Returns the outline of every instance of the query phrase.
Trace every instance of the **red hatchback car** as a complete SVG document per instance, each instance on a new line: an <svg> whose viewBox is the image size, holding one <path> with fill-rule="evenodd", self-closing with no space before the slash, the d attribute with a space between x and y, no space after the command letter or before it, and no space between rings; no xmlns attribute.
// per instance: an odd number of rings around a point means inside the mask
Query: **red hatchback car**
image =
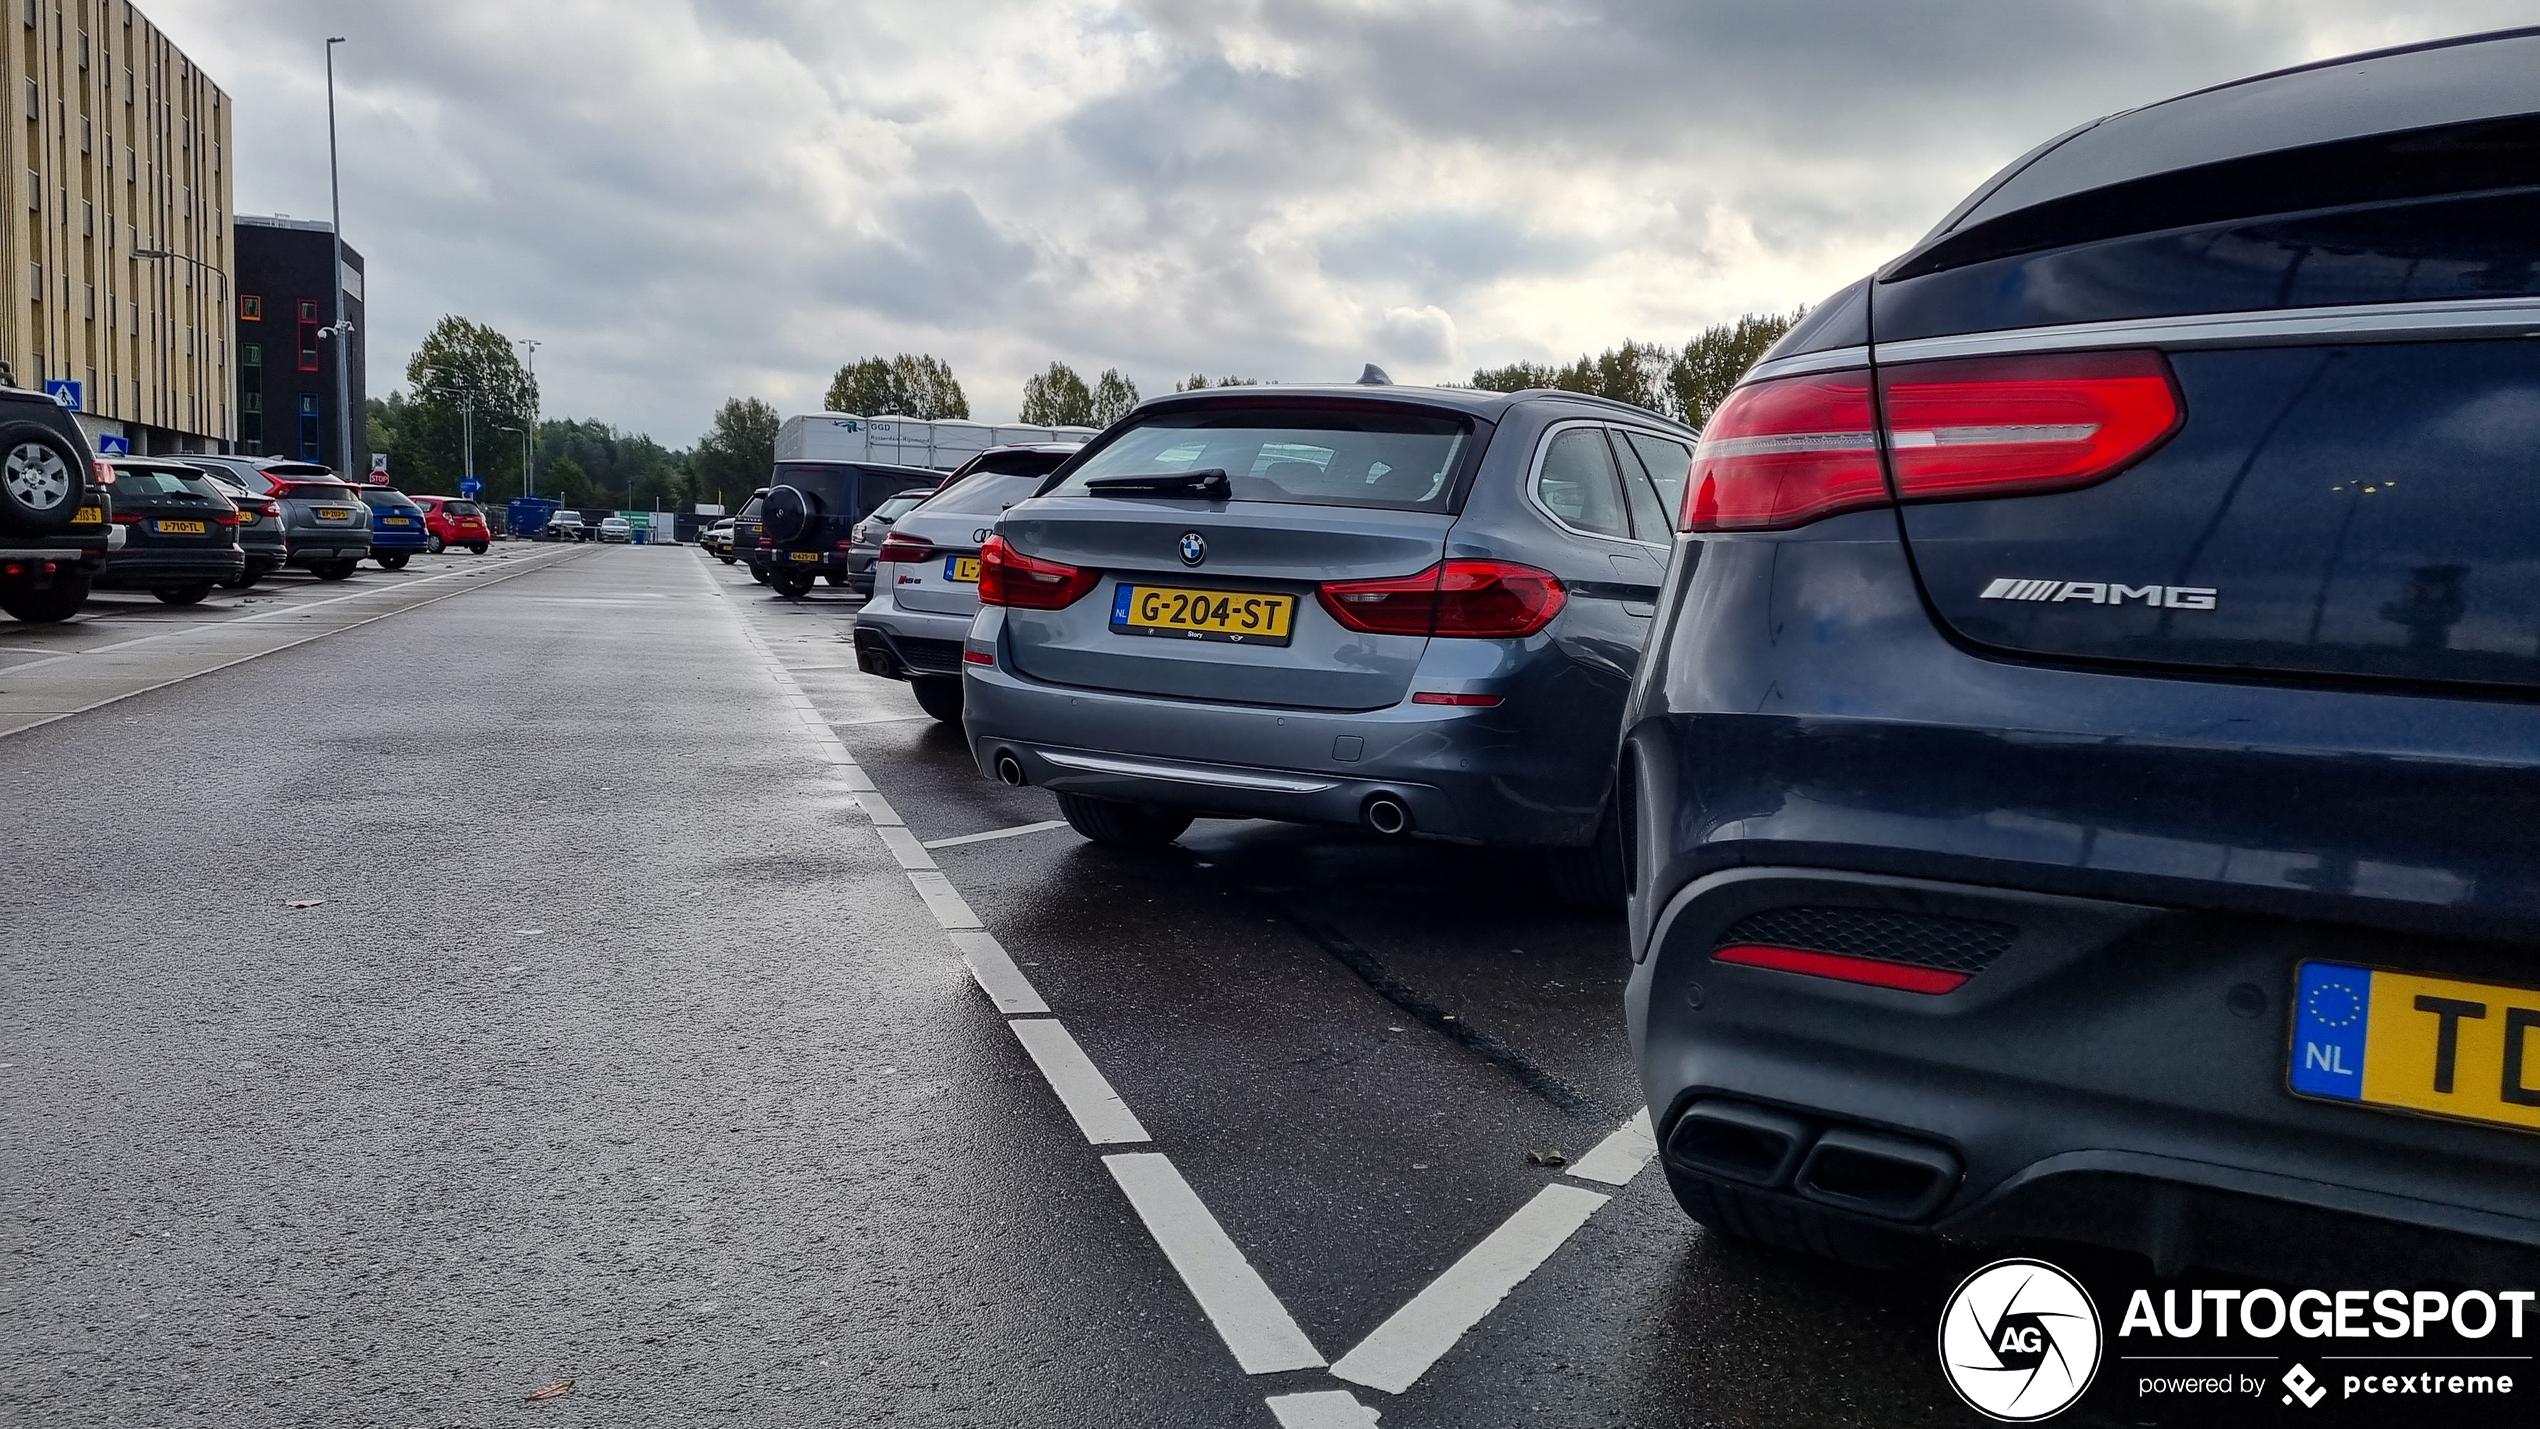
<svg viewBox="0 0 2540 1429"><path fill-rule="evenodd" d="M453 496L411 496L412 501L423 509L428 536L427 549L436 555L448 547L463 547L477 554L483 554L490 548L490 531L481 504Z"/></svg>

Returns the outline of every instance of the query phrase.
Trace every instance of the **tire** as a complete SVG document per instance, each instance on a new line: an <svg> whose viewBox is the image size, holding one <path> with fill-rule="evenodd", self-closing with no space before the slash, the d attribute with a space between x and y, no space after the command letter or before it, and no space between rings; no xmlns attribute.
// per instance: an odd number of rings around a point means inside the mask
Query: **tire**
<svg viewBox="0 0 2540 1429"><path fill-rule="evenodd" d="M489 549L490 543L482 541L469 543L468 548L472 553L480 556L486 554Z"/></svg>
<svg viewBox="0 0 2540 1429"><path fill-rule="evenodd" d="M848 584L848 577L843 574L830 574L823 577L831 587L842 587Z"/></svg>
<svg viewBox="0 0 2540 1429"><path fill-rule="evenodd" d="M718 558L722 563L728 566L732 565L736 563L736 558L730 555L719 555Z"/></svg>
<svg viewBox="0 0 2540 1429"><path fill-rule="evenodd" d="M959 726L963 711L963 687L959 677L911 677L910 684L913 693L924 712L939 723Z"/></svg>
<svg viewBox="0 0 2540 1429"><path fill-rule="evenodd" d="M47 534L69 526L90 489L88 460L47 425L23 420L0 424L0 515L11 529L31 534Z"/></svg>
<svg viewBox="0 0 2540 1429"><path fill-rule="evenodd" d="M1628 889L1617 799L1609 799L1594 842L1584 847L1546 849L1546 868L1557 897L1568 906L1584 910L1617 911L1626 907Z"/></svg>
<svg viewBox="0 0 2540 1429"><path fill-rule="evenodd" d="M1890 1272L1913 1269L1933 1259L1941 1247L1931 1236L1900 1227L1872 1222L1786 1196L1724 1183L1680 1172L1661 1158L1661 1166L1678 1204L1695 1222L1731 1238L1864 1270Z"/></svg>
<svg viewBox="0 0 2540 1429"><path fill-rule="evenodd" d="M792 485L777 485L763 498L761 531L781 544L795 541L806 534L821 514L822 504L817 496Z"/></svg>
<svg viewBox="0 0 2540 1429"><path fill-rule="evenodd" d="M375 561L385 570L396 571L404 569L410 560L410 553L398 553L394 554L374 556Z"/></svg>
<svg viewBox="0 0 2540 1429"><path fill-rule="evenodd" d="M50 588L41 590L19 587L0 588L0 609L21 621L33 623L53 623L65 620L76 614L89 594L91 577L84 576L58 576Z"/></svg>
<svg viewBox="0 0 2540 1429"><path fill-rule="evenodd" d="M219 583L223 588L233 590L244 590L255 586L261 578L261 572L247 572Z"/></svg>
<svg viewBox="0 0 2540 1429"><path fill-rule="evenodd" d="M1194 821L1193 813L1085 795L1062 793L1056 795L1063 817L1074 830L1093 843L1132 848L1158 848L1171 843Z"/></svg>
<svg viewBox="0 0 2540 1429"><path fill-rule="evenodd" d="M338 582L348 579L355 574L359 562L355 560L331 560L313 563L309 568L313 576L321 581Z"/></svg>
<svg viewBox="0 0 2540 1429"><path fill-rule="evenodd" d="M446 548L446 543L436 534L427 536L425 548L428 554L438 555L443 553Z"/></svg>
<svg viewBox="0 0 2540 1429"><path fill-rule="evenodd" d="M750 568L751 576L754 582L765 584L770 581L770 574L765 567L754 564Z"/></svg>
<svg viewBox="0 0 2540 1429"><path fill-rule="evenodd" d="M187 606L197 604L207 597L215 586L210 580L175 586L154 587L152 592L157 599L171 606Z"/></svg>
<svg viewBox="0 0 2540 1429"><path fill-rule="evenodd" d="M815 578L807 575L799 577L789 575L770 578L770 583L779 595L787 599L798 600L808 595L815 583Z"/></svg>

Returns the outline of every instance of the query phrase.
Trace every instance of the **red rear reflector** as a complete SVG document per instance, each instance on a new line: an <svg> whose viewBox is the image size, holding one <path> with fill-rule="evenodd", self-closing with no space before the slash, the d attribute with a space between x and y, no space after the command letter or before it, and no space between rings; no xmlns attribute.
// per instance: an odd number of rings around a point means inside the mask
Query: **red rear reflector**
<svg viewBox="0 0 2540 1429"><path fill-rule="evenodd" d="M1888 504L1888 495L1878 456L1866 369L1758 382L1735 390L1704 428L1694 454L1685 495L1684 530L1696 531L1781 530L1845 511Z"/></svg>
<svg viewBox="0 0 2540 1429"><path fill-rule="evenodd" d="M1496 706L1502 702L1502 696L1494 694L1476 694L1424 691L1413 693L1410 700L1413 704L1467 707L1483 707Z"/></svg>
<svg viewBox="0 0 2540 1429"><path fill-rule="evenodd" d="M1938 994L1952 991L1968 980L1969 973L1917 967L1850 955L1763 945L1739 945L1722 946L1711 954L1714 960L1924 994Z"/></svg>
<svg viewBox="0 0 2540 1429"><path fill-rule="evenodd" d="M2163 356L2152 350L2012 356L1919 364L1881 370L1881 392L1900 497L1906 501L1978 498L2076 489L2106 479L2159 446L2182 425L2183 411Z"/></svg>
<svg viewBox="0 0 2540 1429"><path fill-rule="evenodd" d="M993 654L986 651L965 649L963 655L964 662L970 664L993 666L996 662Z"/></svg>
<svg viewBox="0 0 2540 1429"><path fill-rule="evenodd" d="M1100 582L1100 572L1036 558L1012 550L1001 536L991 535L981 547L978 595L980 604L1039 610L1063 609L1090 592Z"/></svg>
<svg viewBox="0 0 2540 1429"><path fill-rule="evenodd" d="M1345 628L1371 633L1464 638L1520 638L1538 633L1556 617L1567 599L1559 580L1548 572L1513 563L1493 560L1449 560L1410 576L1327 583L1317 589L1317 601Z"/></svg>

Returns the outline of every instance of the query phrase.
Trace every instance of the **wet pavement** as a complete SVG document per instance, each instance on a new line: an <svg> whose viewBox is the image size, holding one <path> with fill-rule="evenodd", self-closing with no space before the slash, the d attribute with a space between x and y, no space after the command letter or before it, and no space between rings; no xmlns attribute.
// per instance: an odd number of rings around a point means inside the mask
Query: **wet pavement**
<svg viewBox="0 0 2540 1429"><path fill-rule="evenodd" d="M495 583L0 739L15 796L53 813L0 837L20 892L0 917L0 1184L12 1249L0 1304L0 1403L25 1424L387 1424L1604 1425L1965 1423L1931 1354L1941 1278L1871 1279L1713 1238L1680 1215L1655 1168L1582 1176L1640 1111L1620 1010L1621 923L1561 908L1532 859L1342 831L1211 820L1152 855L1091 847L1061 825L1048 794L988 782L901 685L855 671L844 591L789 603L686 547L584 550ZM1567 1207L1585 1217L1432 1357L1395 1352L1398 1393L1363 1342L1402 1344L1404 1306L1476 1269L1475 1247ZM1043 1008L999 1010L963 958L1000 949ZM1102 1087L1138 1134L1087 1144ZM1054 1034L1080 1049L1091 1084L1044 1072Z"/></svg>

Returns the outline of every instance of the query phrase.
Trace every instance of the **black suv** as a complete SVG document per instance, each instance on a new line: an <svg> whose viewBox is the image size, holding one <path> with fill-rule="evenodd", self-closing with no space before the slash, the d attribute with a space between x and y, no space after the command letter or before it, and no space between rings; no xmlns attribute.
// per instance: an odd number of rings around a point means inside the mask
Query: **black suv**
<svg viewBox="0 0 2540 1429"><path fill-rule="evenodd" d="M2540 1255L2540 339L2540 29L2350 57L2189 94L2077 128L1997 175L1901 258L1812 311L1722 403L1694 454L1679 544L1624 723L1632 946L1628 1015L1669 1182L1693 1217L1723 1230L1864 1263L1910 1257L1931 1243L2051 1238L2262 1275L2365 1251L2472 1284Z"/></svg>
<svg viewBox="0 0 2540 1429"><path fill-rule="evenodd" d="M803 597L822 576L836 586L849 583L853 528L890 497L904 492L933 490L945 474L925 468L866 463L784 462L778 464L760 509L761 539L752 556L754 566L763 567L770 585L787 598Z"/></svg>
<svg viewBox="0 0 2540 1429"><path fill-rule="evenodd" d="M762 533L761 519L768 488L760 488L753 491L734 518L729 541L729 552L747 564L755 581L765 584L770 578L764 552L759 549Z"/></svg>
<svg viewBox="0 0 2540 1429"><path fill-rule="evenodd" d="M0 609L21 620L43 622L65 620L81 607L113 543L109 494L77 424L66 409L43 393L16 388L6 364L0 364Z"/></svg>

